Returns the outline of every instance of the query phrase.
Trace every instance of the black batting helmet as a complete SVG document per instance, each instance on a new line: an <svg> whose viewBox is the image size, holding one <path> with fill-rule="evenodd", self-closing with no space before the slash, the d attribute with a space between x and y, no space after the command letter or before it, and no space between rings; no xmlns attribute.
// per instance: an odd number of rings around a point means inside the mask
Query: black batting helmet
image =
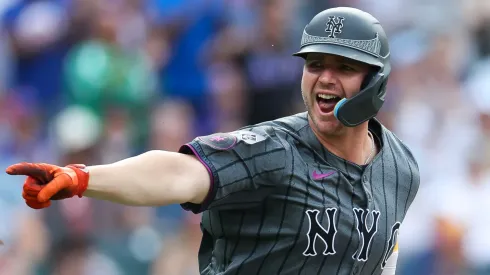
<svg viewBox="0 0 490 275"><path fill-rule="evenodd" d="M315 15L305 28L302 37L300 51L292 55L306 58L307 53L327 53L341 56L368 64L375 68L372 73L368 75L363 84L359 93L350 99L343 99L336 104L334 114L344 125L351 127L356 126L376 116L384 102L387 81L391 70L388 40L384 30L377 19L368 13L355 8L343 7L338 7L325 10Z"/></svg>

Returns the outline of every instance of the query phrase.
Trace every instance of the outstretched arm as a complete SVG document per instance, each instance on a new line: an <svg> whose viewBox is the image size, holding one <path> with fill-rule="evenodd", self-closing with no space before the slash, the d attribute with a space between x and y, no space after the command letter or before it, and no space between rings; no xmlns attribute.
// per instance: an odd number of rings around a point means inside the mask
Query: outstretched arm
<svg viewBox="0 0 490 275"><path fill-rule="evenodd" d="M36 209L49 207L52 201L70 198L76 196L80 197L85 196L133 206L161 206L180 203L183 209L197 213L210 209L242 209L252 207L259 204L277 187L275 183L282 179L286 165L286 149L282 140L271 127L256 127L253 132L249 130L240 130L229 133L220 133L199 137L184 145L176 152L153 150L140 155L109 164L90 166L79 164L71 164L63 167L44 163L19 163L9 166L6 172L11 175L23 175L27 177L24 183L22 195L29 207Z"/></svg>
<svg viewBox="0 0 490 275"><path fill-rule="evenodd" d="M69 165L65 167L42 163L18 163L7 168L7 173L13 175L27 175L22 194L28 205L33 208L44 208L50 206L50 201L68 198L75 196L83 196L106 200L126 205L141 206L161 206L176 203L184 203L189 202L198 204L202 202L209 191L211 180L206 168L195 156L172 152L152 150L134 157L129 158L110 164L86 167L82 165Z"/></svg>
<svg viewBox="0 0 490 275"><path fill-rule="evenodd" d="M190 202L198 204L202 202L208 193L210 185L210 177L204 165L199 162L195 156L172 152L154 150L110 164L88 167L90 175L87 189L84 193L84 196L111 201L127 205L146 206L159 206L180 203Z"/></svg>

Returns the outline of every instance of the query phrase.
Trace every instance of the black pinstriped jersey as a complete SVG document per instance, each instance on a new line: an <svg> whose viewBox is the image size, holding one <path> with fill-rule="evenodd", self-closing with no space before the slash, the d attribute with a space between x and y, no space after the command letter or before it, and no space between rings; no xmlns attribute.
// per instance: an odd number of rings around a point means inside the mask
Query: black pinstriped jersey
<svg viewBox="0 0 490 275"><path fill-rule="evenodd" d="M409 149L391 132L373 118L369 123L369 128L381 149L378 155L366 166L360 166L340 158L326 150L317 139L308 123L307 112L259 124L228 133L219 133L197 138L180 149L182 153L195 154L208 169L212 182L209 194L202 205L186 203L182 207L195 213L203 212L202 223L203 238L199 254L200 274L211 274L380 274L387 259L394 249L399 228L418 190L419 184L419 172L417 164Z"/></svg>

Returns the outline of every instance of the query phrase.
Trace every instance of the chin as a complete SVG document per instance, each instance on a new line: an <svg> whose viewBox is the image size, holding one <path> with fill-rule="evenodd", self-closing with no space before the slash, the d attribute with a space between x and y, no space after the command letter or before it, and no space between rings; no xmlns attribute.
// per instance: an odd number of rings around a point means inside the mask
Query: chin
<svg viewBox="0 0 490 275"><path fill-rule="evenodd" d="M342 124L334 115L332 112L325 114L316 114L309 111L310 121L312 122L314 129L318 134L327 135L340 135L345 127Z"/></svg>

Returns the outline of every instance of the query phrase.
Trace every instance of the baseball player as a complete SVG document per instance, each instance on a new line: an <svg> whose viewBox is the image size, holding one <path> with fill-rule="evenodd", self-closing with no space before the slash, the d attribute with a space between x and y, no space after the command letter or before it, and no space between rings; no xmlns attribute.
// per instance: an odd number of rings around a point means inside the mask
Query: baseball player
<svg viewBox="0 0 490 275"><path fill-rule="evenodd" d="M199 256L200 274L395 274L398 231L419 187L419 171L416 161L407 146L374 118L384 102L386 84L390 74L389 45L383 28L373 16L357 9L340 7L324 10L315 16L304 30L299 52L293 54L305 59L302 81L302 94L308 111L229 132L201 136L182 146L178 153L155 150L111 164L94 166L76 165L59 166L41 163L18 163L7 168L7 174L27 176L22 193L28 206L37 209L49 207L53 200L85 196L127 205L150 206L181 204L184 209L197 213L203 212L201 226L203 235Z"/></svg>

